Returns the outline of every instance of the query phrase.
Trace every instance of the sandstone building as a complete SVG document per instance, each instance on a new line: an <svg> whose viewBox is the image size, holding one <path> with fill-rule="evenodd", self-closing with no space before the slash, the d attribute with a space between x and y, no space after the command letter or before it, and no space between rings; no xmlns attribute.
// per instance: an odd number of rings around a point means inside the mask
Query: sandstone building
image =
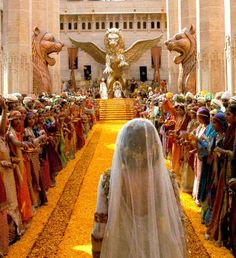
<svg viewBox="0 0 236 258"><path fill-rule="evenodd" d="M64 42L65 46L60 55L56 56L57 62L55 66L50 69L53 83L53 92L61 92L61 80L69 80L69 71L67 47L71 47L69 36L81 41L92 41L102 47L104 34L108 27L118 27L122 29L125 40L126 48L139 39L149 39L163 33L163 41L172 36L184 27L188 27L192 24L196 27L197 49L197 91L203 89L215 92L226 90L236 93L236 0L211 0L207 1L199 0L115 0L106 1L102 0L12 0L0 0L1 16L1 50L0 55L1 59L0 84L1 93L21 92L32 93L32 67L31 56L32 30L36 26L53 33L55 37ZM169 53L162 43L162 50L160 74L161 79L166 79L170 90L177 91L178 66L173 63L174 53ZM81 83L85 82L84 69L91 69L92 79L101 78L104 67L95 62L90 56L79 50L75 72L76 80ZM140 79L140 67L145 67L148 81L153 80L153 71L150 51L147 51L126 73L126 77Z"/></svg>

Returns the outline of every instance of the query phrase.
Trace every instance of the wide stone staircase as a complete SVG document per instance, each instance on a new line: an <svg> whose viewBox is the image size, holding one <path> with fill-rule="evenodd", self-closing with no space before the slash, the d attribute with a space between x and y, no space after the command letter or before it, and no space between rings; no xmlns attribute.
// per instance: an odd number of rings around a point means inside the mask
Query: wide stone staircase
<svg viewBox="0 0 236 258"><path fill-rule="evenodd" d="M100 120L129 120L134 118L134 114L133 107L134 99L128 98L112 98L114 99L109 99L105 100L101 99L99 100Z"/></svg>

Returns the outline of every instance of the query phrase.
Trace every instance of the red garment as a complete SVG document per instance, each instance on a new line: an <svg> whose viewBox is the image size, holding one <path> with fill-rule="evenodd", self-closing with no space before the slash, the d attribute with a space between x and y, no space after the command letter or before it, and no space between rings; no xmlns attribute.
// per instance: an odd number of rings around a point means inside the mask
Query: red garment
<svg viewBox="0 0 236 258"><path fill-rule="evenodd" d="M41 162L40 171L41 176L42 178L42 182L44 186L46 191L50 188L51 184L50 173L50 168L48 159L48 155L47 154L47 158Z"/></svg>
<svg viewBox="0 0 236 258"><path fill-rule="evenodd" d="M18 203L19 209L21 213L22 219L23 222L27 222L31 219L33 215L32 208L32 204L28 187L28 177L26 167L24 163L24 169L22 177L23 177L23 181L21 184L18 180L18 178L16 178L16 183L17 193ZM16 132L17 137L19 141L22 141L23 139L22 133L18 132Z"/></svg>
<svg viewBox="0 0 236 258"><path fill-rule="evenodd" d="M16 185L17 191L18 203L19 209L21 213L22 219L23 222L27 222L31 219L33 215L32 208L32 204L28 187L28 179L27 172L24 165L24 169L22 177L23 177L23 181L21 184L18 180L18 178L16 178Z"/></svg>
<svg viewBox="0 0 236 258"><path fill-rule="evenodd" d="M77 141L78 149L81 149L85 143L84 136L83 138L83 133L82 120L78 120L80 121L76 122L75 127L77 137Z"/></svg>
<svg viewBox="0 0 236 258"><path fill-rule="evenodd" d="M172 166L174 171L177 175L180 173L181 161L182 146L178 143L178 138L173 140L175 141L174 142L172 146ZM176 116L175 119L176 123L175 128L175 130L177 134L181 131L185 131L187 129L187 125L189 121L189 120L188 116L184 115L185 116Z"/></svg>

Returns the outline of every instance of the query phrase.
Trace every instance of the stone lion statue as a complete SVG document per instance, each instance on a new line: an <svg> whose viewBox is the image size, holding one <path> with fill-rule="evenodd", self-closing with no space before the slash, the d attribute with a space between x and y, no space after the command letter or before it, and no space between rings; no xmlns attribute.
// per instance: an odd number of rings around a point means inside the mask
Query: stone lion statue
<svg viewBox="0 0 236 258"><path fill-rule="evenodd" d="M32 42L32 49L33 71L33 91L36 95L42 92L46 92L51 93L52 84L51 83L51 79L49 74L48 65L52 66L56 63L55 59L48 56L52 53L59 53L64 45L63 43L56 39L54 37L52 34L41 30L36 26L33 31Z"/></svg>
<svg viewBox="0 0 236 258"><path fill-rule="evenodd" d="M179 91L183 93L190 91L195 94L196 92L196 66L197 60L196 55L197 57L196 46L195 29L193 25L191 25L190 29L185 28L179 33L178 33L164 43L169 51L175 51L179 53L180 55L175 57L174 60L175 64L177 64L181 65L179 75L178 83Z"/></svg>
<svg viewBox="0 0 236 258"><path fill-rule="evenodd" d="M113 91L113 83L118 80L122 86L122 90L124 90L126 86L126 80L124 74L124 68L128 66L133 62L137 61L142 55L145 52L149 49L157 45L161 39L162 35L156 38L147 40L139 40L137 41L127 49L125 51L125 44L121 29L115 28L110 28L105 32L104 40L105 50L98 47L95 43L91 42L80 42L70 38L71 42L77 47L84 51L94 58L98 63L105 65L104 73L108 74L107 83L109 94L111 98Z"/></svg>

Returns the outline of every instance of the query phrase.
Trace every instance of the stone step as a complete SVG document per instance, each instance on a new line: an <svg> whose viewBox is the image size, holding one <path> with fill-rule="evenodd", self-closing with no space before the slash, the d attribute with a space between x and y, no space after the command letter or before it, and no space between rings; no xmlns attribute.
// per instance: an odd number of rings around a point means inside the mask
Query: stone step
<svg viewBox="0 0 236 258"><path fill-rule="evenodd" d="M109 99L105 100L99 100L99 106L100 116L100 120L129 120L133 118L134 117L133 104L134 99Z"/></svg>

